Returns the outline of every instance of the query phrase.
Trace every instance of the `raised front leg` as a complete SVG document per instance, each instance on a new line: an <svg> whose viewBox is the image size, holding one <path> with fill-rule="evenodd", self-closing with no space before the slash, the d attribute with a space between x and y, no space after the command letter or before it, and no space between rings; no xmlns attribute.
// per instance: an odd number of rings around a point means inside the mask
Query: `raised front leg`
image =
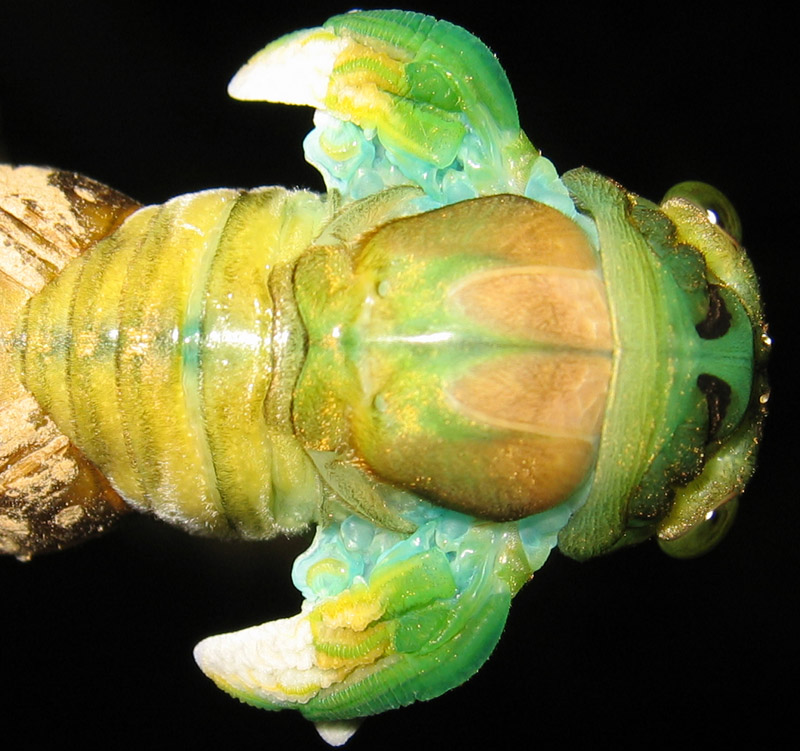
<svg viewBox="0 0 800 751"><path fill-rule="evenodd" d="M218 686L245 702L268 709L294 708L319 725L326 738L331 721L349 720L343 727L355 731L358 718L439 695L468 679L491 654L504 626L512 597L545 560L570 512L560 507L520 522L495 525L422 504L413 514L420 527L408 537L376 527L356 515L319 529L311 548L295 563L293 579L305 598L299 615L205 640L196 646L195 657L201 668Z"/></svg>

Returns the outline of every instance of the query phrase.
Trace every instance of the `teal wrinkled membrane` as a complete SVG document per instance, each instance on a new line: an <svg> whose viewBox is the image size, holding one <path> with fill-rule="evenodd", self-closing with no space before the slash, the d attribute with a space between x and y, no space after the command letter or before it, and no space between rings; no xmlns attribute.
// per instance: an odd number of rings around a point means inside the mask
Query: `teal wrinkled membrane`
<svg viewBox="0 0 800 751"><path fill-rule="evenodd" d="M375 130L363 130L352 123L340 120L326 111L316 110L315 127L304 139L305 159L322 174L328 191L338 191L345 199L358 200L392 187L413 183L422 187L428 199L419 202L419 211L426 211L484 195L519 192L515 187L515 176L509 174L507 166L497 148L482 141L469 127L456 158L447 168L438 168L431 163L405 152L385 148ZM591 219L577 212L569 192L552 163L546 157L538 156L533 163L522 195L552 207L578 223L596 247L597 232ZM351 154L347 159L334 159L329 152Z"/></svg>
<svg viewBox="0 0 800 751"><path fill-rule="evenodd" d="M481 124L480 131L473 127L466 113L460 114L465 133L452 161L444 168L399 148L396 143L385 145L376 129L364 129L323 110L315 111L314 128L303 141L307 161L320 171L329 191L338 191L346 201L359 200L396 186L417 184L426 194L413 202L417 210L426 211L485 195L518 193L554 208L579 224L597 248L598 235L593 220L577 212L570 194L551 161L537 154L530 164L527 179L515 173L505 148L519 136L518 126L502 129L477 101L472 112ZM341 593L359 580L368 581L373 570L379 565L395 563L435 548L446 555L459 592L464 592L479 571L488 565L498 573L507 560L506 551L512 543L522 544L531 573L541 567L558 540L558 534L585 500L588 481L583 490L557 507L516 522L492 523L431 505L410 493L390 489L387 501L418 528L410 537L375 526L357 515L319 527L311 547L295 561L292 581L310 603ZM349 156L335 159L333 154Z"/></svg>
<svg viewBox="0 0 800 751"><path fill-rule="evenodd" d="M399 562L435 548L446 555L458 592L464 592L478 571L489 561L504 561L503 553L513 539L522 543L531 573L541 567L556 544L558 534L573 513L583 502L585 494L580 494L556 507L516 522L494 523L476 519L457 512L436 507L410 494L396 491L395 504L404 509L403 516L418 525L416 532L408 537L380 528L353 514L340 522L319 527L311 547L295 561L292 575L294 584L306 600L312 603L337 595L359 580L368 581L375 567Z"/></svg>

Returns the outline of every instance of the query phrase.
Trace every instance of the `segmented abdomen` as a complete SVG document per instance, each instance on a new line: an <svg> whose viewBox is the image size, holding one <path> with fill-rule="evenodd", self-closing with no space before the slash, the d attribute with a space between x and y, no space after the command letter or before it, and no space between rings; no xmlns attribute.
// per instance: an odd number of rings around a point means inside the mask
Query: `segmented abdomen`
<svg viewBox="0 0 800 751"><path fill-rule="evenodd" d="M23 381L58 425L106 475L129 502L194 531L259 538L309 522L317 494L315 474L292 436L286 409L304 344L289 285L283 283L298 255L317 234L328 212L323 201L314 194L271 188L248 192L216 190L176 198L159 207L149 207L134 213L118 231L69 265L57 280L31 299L21 327ZM304 504L282 497L282 486L307 499Z"/></svg>

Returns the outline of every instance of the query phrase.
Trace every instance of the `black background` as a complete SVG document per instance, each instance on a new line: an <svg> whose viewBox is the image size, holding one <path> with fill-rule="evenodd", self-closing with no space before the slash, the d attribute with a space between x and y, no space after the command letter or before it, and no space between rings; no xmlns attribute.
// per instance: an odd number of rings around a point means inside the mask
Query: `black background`
<svg viewBox="0 0 800 751"><path fill-rule="evenodd" d="M681 179L702 179L724 190L741 212L747 245L761 278L775 346L770 417L759 471L745 497L736 526L720 548L697 562L674 562L649 545L581 565L555 554L514 602L507 629L494 656L473 680L439 699L368 720L348 747L481 746L537 748L744 741L752 733L767 747L793 725L797 690L797 410L791 302L797 280L797 114L796 57L788 21L758 5L721 11L704 4L657 7L534 3L521 13L504 1L477 7L423 1L412 7L461 24L481 37L500 57L517 95L522 126L561 171L584 163L653 200ZM137 518L83 547L28 563L0 559L0 706L3 746L49 747L63 742L131 748L269 748L323 748L311 727L293 713L268 714L242 705L216 690L192 663L191 648L201 637L296 613L301 599L288 580L291 562L308 540L229 545L194 539L150 519ZM207 187L276 184L322 188L321 178L303 161L301 139L311 127L311 110L227 100L226 81L253 52L283 33L318 24L347 6L311 3L276 5L229 0L203 12L165 3L64 3L55 9L26 2L0 9L0 156L4 161L50 165L80 171L148 203Z"/></svg>

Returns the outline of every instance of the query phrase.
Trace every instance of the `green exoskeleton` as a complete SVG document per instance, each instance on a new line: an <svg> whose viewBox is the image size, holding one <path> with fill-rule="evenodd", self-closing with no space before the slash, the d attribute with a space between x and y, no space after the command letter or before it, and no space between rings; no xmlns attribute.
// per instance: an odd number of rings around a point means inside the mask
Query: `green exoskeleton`
<svg viewBox="0 0 800 751"><path fill-rule="evenodd" d="M130 508L151 512L196 534L259 540L316 526L315 542L295 563L293 579L306 601L295 617L204 640L194 651L198 664L221 688L258 707L299 709L333 742L343 741L364 716L440 694L466 680L488 657L501 634L511 599L555 547L582 560L655 536L667 552L688 557L709 548L723 533L753 468L768 396L764 370L769 346L755 274L741 246L738 218L720 192L699 183L678 184L658 205L585 168L559 175L522 132L506 75L487 48L461 28L419 14L383 11L351 13L279 40L258 53L230 84L233 97L313 105L316 125L305 141L306 155L327 181L327 195L273 188L205 191L147 208L84 177L48 169L2 167L0 180L0 549L23 558L66 546L102 530Z"/></svg>

